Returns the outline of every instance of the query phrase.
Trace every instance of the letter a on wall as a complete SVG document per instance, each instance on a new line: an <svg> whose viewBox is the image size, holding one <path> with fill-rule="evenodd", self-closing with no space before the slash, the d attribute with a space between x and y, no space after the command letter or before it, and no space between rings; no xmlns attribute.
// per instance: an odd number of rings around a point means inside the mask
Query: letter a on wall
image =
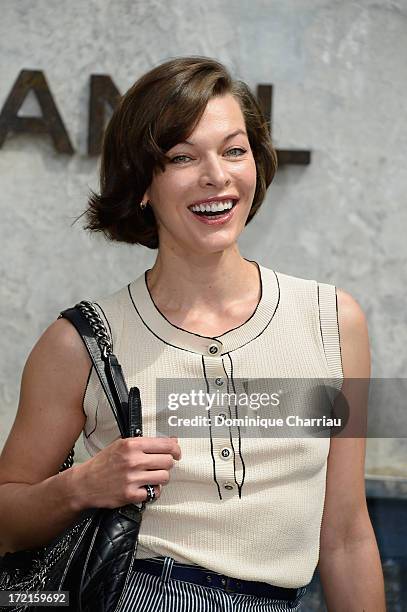
<svg viewBox="0 0 407 612"><path fill-rule="evenodd" d="M16 80L0 114L0 148L2 147L9 132L20 133L41 134L45 133L51 136L55 149L60 153L72 155L74 151L64 124L55 103L43 72L34 70L22 70ZM41 109L42 117L35 117L17 116L20 109L30 90L34 93Z"/></svg>

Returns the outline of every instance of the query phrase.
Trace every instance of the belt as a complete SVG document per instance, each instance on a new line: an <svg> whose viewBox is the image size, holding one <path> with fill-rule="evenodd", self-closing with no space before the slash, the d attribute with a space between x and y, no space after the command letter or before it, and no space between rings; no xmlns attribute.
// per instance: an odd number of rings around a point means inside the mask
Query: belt
<svg viewBox="0 0 407 612"><path fill-rule="evenodd" d="M208 587L218 588L230 593L237 593L261 597L291 601L296 599L300 589L280 587L261 582L243 580L230 577L205 569L199 566L189 565L174 562L171 569L170 578L195 584ZM132 570L157 576L161 576L163 568L164 558L155 558L153 559L135 559Z"/></svg>

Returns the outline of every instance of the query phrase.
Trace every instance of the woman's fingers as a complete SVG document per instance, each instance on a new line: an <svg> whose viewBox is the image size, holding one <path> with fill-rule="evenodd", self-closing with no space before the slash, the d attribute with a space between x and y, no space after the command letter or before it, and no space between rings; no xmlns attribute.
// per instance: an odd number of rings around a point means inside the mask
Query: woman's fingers
<svg viewBox="0 0 407 612"><path fill-rule="evenodd" d="M146 454L138 461L139 469L152 470L168 470L172 469L175 464L175 460L172 455L168 454Z"/></svg>

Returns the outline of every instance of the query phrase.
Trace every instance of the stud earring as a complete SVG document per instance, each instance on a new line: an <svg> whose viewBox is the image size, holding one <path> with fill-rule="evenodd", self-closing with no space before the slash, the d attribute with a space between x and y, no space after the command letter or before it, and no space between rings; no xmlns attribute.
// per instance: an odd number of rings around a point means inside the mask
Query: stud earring
<svg viewBox="0 0 407 612"><path fill-rule="evenodd" d="M147 203L142 201L141 201L140 203L140 207L144 212L145 207L146 209Z"/></svg>

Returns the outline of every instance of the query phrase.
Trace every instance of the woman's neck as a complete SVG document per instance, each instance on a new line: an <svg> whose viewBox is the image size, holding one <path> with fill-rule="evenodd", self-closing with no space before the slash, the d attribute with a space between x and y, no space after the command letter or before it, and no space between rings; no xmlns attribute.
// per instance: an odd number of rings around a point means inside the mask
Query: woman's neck
<svg viewBox="0 0 407 612"><path fill-rule="evenodd" d="M147 285L155 305L170 322L190 331L215 335L214 330L218 330L219 334L246 321L254 311L260 299L261 291L260 275L256 264L248 261L241 256L236 247L234 251L211 255L207 257L195 256L179 258L175 255L163 257L159 252L153 268L147 272Z"/></svg>

